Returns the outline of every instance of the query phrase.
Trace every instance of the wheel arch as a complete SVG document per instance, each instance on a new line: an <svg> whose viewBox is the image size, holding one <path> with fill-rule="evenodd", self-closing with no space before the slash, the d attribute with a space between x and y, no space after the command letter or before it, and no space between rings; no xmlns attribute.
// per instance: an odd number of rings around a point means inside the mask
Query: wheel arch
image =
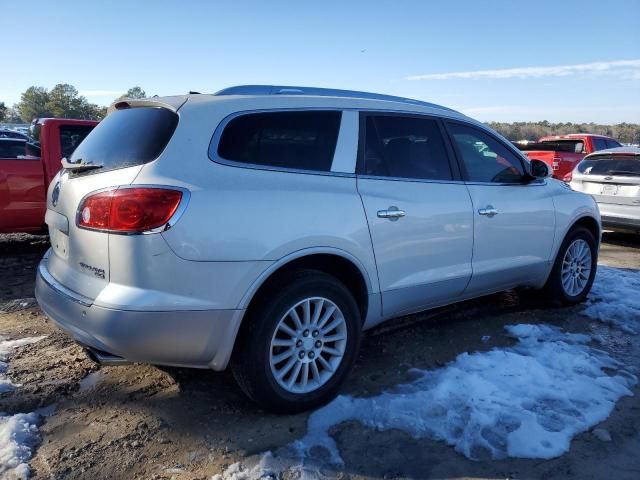
<svg viewBox="0 0 640 480"><path fill-rule="evenodd" d="M352 294L359 307L363 323L367 316L369 308L369 295L373 290L373 285L370 277L364 265L354 256L343 250L332 248L310 248L297 251L282 258L269 267L250 287L241 300L239 308L246 309L248 314L252 305L269 286L274 281L290 272L300 269L315 269L334 276L343 282Z"/></svg>

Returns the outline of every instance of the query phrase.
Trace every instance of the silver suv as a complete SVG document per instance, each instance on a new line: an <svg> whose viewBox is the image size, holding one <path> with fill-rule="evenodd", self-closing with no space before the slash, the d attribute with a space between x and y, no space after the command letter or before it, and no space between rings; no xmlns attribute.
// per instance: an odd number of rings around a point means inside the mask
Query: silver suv
<svg viewBox="0 0 640 480"><path fill-rule="evenodd" d="M506 140L482 124L448 108L413 100L359 92L291 87L249 86L229 88L214 95L191 95L116 102L106 117L63 164L64 169L51 183L46 217L52 245L40 264L35 295L45 313L100 360L112 363L131 361L222 370L230 364L243 391L269 409L289 412L314 407L334 397L355 361L362 331L391 318L515 287L540 288L554 301L571 304L584 300L595 276L601 222L595 200L550 178L545 163L528 160Z"/></svg>

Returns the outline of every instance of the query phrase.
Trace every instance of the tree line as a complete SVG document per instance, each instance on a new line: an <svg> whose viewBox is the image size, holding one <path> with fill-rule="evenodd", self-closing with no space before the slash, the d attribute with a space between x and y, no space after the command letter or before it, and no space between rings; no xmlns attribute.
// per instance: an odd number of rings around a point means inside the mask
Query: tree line
<svg viewBox="0 0 640 480"><path fill-rule="evenodd" d="M29 123L35 118L52 117L100 120L106 115L106 108L89 102L75 87L69 84L57 84L50 91L43 87L33 86L28 88L21 96L20 102L11 107L7 107L4 102L0 102L0 122L13 123ZM624 143L640 144L640 124L623 123L612 125L608 125L592 123L551 123L547 121L537 122L490 122L486 124L510 140L535 140L548 135L559 135L571 133L590 133L607 135L615 138ZM147 96L145 91L141 87L137 86L131 88L116 99L131 98L143 98Z"/></svg>
<svg viewBox="0 0 640 480"><path fill-rule="evenodd" d="M50 90L37 86L31 86L21 94L20 101L11 107L0 101L0 122L13 123L31 123L32 119L50 117L83 119L90 120L101 120L106 114L108 108L89 102L84 96L80 95L77 89L69 84L57 84ZM116 99L131 98L146 98L146 93L141 87L137 86L131 88Z"/></svg>
<svg viewBox="0 0 640 480"><path fill-rule="evenodd" d="M488 122L487 125L500 133L505 137L512 141L521 140L537 140L543 136L554 135L560 135L574 133L588 133L606 135L615 138L623 143L640 144L640 124L624 123L610 125L591 123L551 123L547 121L541 121L537 122L515 122L511 123L499 122Z"/></svg>

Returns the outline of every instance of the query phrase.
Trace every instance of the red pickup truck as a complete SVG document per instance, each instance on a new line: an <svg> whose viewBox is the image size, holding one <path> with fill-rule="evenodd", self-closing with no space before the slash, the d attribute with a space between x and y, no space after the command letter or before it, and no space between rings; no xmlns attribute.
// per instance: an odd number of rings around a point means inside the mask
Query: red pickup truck
<svg viewBox="0 0 640 480"><path fill-rule="evenodd" d="M553 172L553 177L561 180L570 181L570 176L575 166L588 154L600 150L622 146L618 141L610 137L592 134L570 134L564 135L543 137L537 142L523 144L515 141L515 145L531 159L537 159L543 161L549 165Z"/></svg>
<svg viewBox="0 0 640 480"><path fill-rule="evenodd" d="M0 233L25 232L36 232L43 229L46 209L46 193L51 180L61 168L61 159L69 155L99 122L69 119L47 119L34 120L30 129L31 138L27 140L23 139L0 139Z"/></svg>

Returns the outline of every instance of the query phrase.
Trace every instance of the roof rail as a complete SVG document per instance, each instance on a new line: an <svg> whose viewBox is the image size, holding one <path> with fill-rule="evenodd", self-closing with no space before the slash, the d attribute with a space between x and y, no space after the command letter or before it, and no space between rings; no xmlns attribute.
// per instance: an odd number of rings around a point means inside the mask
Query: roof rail
<svg viewBox="0 0 640 480"><path fill-rule="evenodd" d="M321 96L340 97L389 101L429 107L452 111L452 109L439 105L427 102L401 97L359 91L335 89L313 87L293 86L263 85L243 85L226 88L215 93L213 95L217 96L232 95L300 95Z"/></svg>

